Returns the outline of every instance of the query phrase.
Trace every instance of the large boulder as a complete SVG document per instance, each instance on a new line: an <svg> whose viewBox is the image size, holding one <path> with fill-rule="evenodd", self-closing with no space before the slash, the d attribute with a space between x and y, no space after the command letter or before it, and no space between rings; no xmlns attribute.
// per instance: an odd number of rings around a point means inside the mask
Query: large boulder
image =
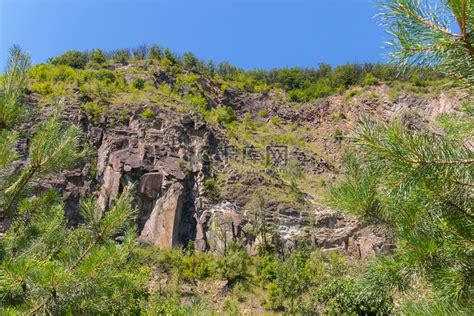
<svg viewBox="0 0 474 316"><path fill-rule="evenodd" d="M179 183L174 183L162 197L158 199L149 218L146 222L139 238L139 241L149 243L162 248L171 248L179 244L179 233L183 208L183 199L184 187Z"/></svg>

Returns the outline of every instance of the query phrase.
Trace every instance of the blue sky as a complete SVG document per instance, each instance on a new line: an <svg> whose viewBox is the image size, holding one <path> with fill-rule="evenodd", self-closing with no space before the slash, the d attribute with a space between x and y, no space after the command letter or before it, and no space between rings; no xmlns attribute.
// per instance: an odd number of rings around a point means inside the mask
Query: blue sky
<svg viewBox="0 0 474 316"><path fill-rule="evenodd" d="M191 51L201 58L219 61L226 60L244 69L293 66L312 67L321 62L337 65L351 62L384 61L384 32L373 17L378 10L373 0L273 0L187 0L161 1L127 0L81 0L0 0L0 67L4 69L7 50L15 43L31 53L34 63L42 62L51 56L56 56L69 49L85 50L95 48L109 49L131 47L144 43L157 43L179 53Z"/></svg>

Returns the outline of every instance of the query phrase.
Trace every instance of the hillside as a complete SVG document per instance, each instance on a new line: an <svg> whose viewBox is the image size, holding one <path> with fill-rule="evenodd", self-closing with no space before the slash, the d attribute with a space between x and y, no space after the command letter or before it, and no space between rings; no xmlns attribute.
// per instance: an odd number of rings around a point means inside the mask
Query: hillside
<svg viewBox="0 0 474 316"><path fill-rule="evenodd" d="M114 206L113 202L129 184L133 185L132 203L135 213L136 238L146 253L143 260L151 267L150 293L168 294L173 308L193 305L193 298L199 298L208 310L249 313L294 309L293 302L278 302L267 283L257 259L264 248L281 257L302 246L318 251L309 256L321 265L307 268L324 270L317 282L327 283L345 269L354 275L361 274L360 267L377 253L390 254L394 246L390 232L383 227L360 221L327 206L326 189L338 179L343 169L342 161L361 119L368 118L381 122L399 120L411 130L444 133L438 126L440 118L458 113L468 98L468 93L433 70L413 70L409 75L397 76L388 65L349 65L331 69L324 65L312 70L288 69L269 71L242 71L225 63L217 68L187 56L179 57L170 53L130 58L119 51L107 58L94 51L86 64L70 53L31 68L25 97L30 113L19 127L20 137L17 147L21 158L15 168L20 169L27 159L31 139L38 124L58 107L61 112L61 121L80 127L81 145L90 152L86 159L71 170L43 178L34 189L36 196L52 187L58 189L64 201L67 224L72 229L83 224L80 200L92 196L98 199L97 206L104 215ZM197 271L178 270L185 260L212 261L212 254L224 255L232 272L239 273L242 264L252 266L251 271L226 279L227 274ZM247 263L232 264L236 244L241 252L237 256L250 256ZM113 237L120 243L125 236L119 234ZM319 297L318 306L326 306L325 300ZM197 250L196 257L185 254ZM242 277L250 282L237 282ZM166 306L162 301L153 306Z"/></svg>

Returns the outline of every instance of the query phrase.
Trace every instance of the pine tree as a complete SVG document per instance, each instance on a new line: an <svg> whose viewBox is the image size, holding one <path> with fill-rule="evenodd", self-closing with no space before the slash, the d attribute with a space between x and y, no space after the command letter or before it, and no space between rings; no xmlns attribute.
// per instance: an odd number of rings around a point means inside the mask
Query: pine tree
<svg viewBox="0 0 474 316"><path fill-rule="evenodd" d="M471 122L470 128L464 129L464 133L449 133L449 129L444 136L434 135L427 132L415 133L398 121L387 125L375 123L369 120L364 121L360 130L354 138L357 155L353 154L346 158L347 176L331 188L331 204L337 208L354 213L372 222L380 224L390 229L398 246L392 257L384 258L379 261L380 266L374 265L374 274L381 273L386 283L403 289L417 276L421 276L427 280L439 294L439 299L467 306L472 303L474 266L474 202L473 198L474 176L474 154L465 142L465 137L474 133L473 117L463 119Z"/></svg>
<svg viewBox="0 0 474 316"><path fill-rule="evenodd" d="M472 306L474 265L474 202L473 198L474 176L474 156L470 139L474 133L473 99L468 98L463 115L442 115L438 120L444 131L436 135L429 131L412 131L399 120L386 125L364 120L354 139L355 147L353 152L345 158L346 176L330 189L330 203L336 208L354 213L367 220L387 227L392 232L397 248L392 256L382 257L372 263L367 279L374 284L400 290L416 287L420 280L427 281L435 295L437 302L418 305L417 313L428 314L441 308L445 314ZM382 3L382 20L393 38L391 58L402 67L411 64L437 64L444 70L469 84L474 83L474 29L474 3L469 0L445 0L436 7L423 0L387 0Z"/></svg>
<svg viewBox="0 0 474 316"><path fill-rule="evenodd" d="M410 64L430 64L440 65L445 71L459 79L465 80L469 84L474 84L474 2L470 0L444 0L440 1L416 0L383 0L381 6L382 11L380 15L382 24L386 26L389 34L393 39L387 43L392 49L390 55L392 60L403 66Z"/></svg>
<svg viewBox="0 0 474 316"><path fill-rule="evenodd" d="M47 175L57 173L71 168L88 154L87 149L81 149L80 143L81 135L79 129L71 124L62 124L58 107L53 109L53 113L37 126L30 142L26 162L19 163L16 147L20 135L14 129L19 121L19 113L23 113L22 97L25 90L28 71L29 57L16 47L10 51L10 61L1 92L0 107L2 116L0 138L0 222L4 225L0 239L0 314L104 314L137 313L140 302L148 294L144 286L148 278L148 269L138 265L135 250L136 232L133 228L130 187L125 188L122 194L115 201L110 211L103 215L95 201L91 199L82 200L81 213L84 223L74 228L68 228L61 197L55 189L39 193L34 190L37 183Z"/></svg>
<svg viewBox="0 0 474 316"><path fill-rule="evenodd" d="M28 76L28 70L30 66L30 58L28 54L23 53L18 46L13 46L9 53L9 58L7 63L6 72L2 81L2 86L0 90L0 130L10 128L17 123L24 117L25 109L21 104L21 98L25 89Z"/></svg>

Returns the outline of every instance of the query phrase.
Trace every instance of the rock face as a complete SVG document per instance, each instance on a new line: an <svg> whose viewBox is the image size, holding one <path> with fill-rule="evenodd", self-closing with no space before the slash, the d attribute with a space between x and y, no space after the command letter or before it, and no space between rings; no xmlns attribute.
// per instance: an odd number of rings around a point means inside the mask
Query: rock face
<svg viewBox="0 0 474 316"><path fill-rule="evenodd" d="M123 117L114 117L113 113L99 122L94 122L86 117L79 107L67 109L67 120L80 124L88 136L89 143L97 149L97 157L80 168L47 181L45 188L53 186L59 187L66 202L66 214L72 227L80 222L79 209L79 198L88 195L96 195L101 212L105 213L126 185L133 184L136 194L133 206L136 210L139 241L165 248L187 245L190 241L194 241L195 248L201 251L214 250L224 253L232 241L237 241L246 248L249 253L255 254L261 241L252 230L252 210L246 206L257 187L268 185L262 174L248 176L232 170L225 174L226 184L230 189L225 197L216 200L206 195L205 180L210 178L211 167L219 173L223 165L217 166L216 158L225 139L215 130L208 127L198 115L182 115L171 109L141 106L127 111ZM302 242L310 243L327 251L336 251L364 259L378 252L391 250L389 238L372 227L364 226L354 219L342 216L332 210L311 202L300 208L275 201L268 201L267 209L268 221L277 235L283 250L292 249ZM275 107L279 104L267 105L265 100L251 97L241 93L226 92L222 96L209 100L210 104L231 104L240 115L251 109L267 108L286 120L300 120L302 115L315 122L321 118L331 115L329 104L324 103L306 109L315 115L296 113ZM300 162L306 172L313 174L332 174L333 166L321 158L294 148L287 154ZM157 84L171 81L163 72L158 72L152 76ZM154 118L145 118L140 115L144 109L152 109ZM275 179L279 178L275 170L267 168L264 173ZM220 94L222 90L209 88L210 93ZM273 185L285 185L274 181ZM213 85L206 81L203 85Z"/></svg>
<svg viewBox="0 0 474 316"><path fill-rule="evenodd" d="M177 118L165 113L151 121L132 114L129 119L129 124L120 128L103 128L98 154L96 180L100 186L98 194L99 207L106 213L112 201L128 183L134 184L136 191L135 206L138 211L137 223L140 233L140 241L166 248L186 244L196 236L196 213L201 207L204 191L203 182L207 175L209 165L205 159L209 154L210 143L214 141L212 133L200 122L189 116Z"/></svg>
<svg viewBox="0 0 474 316"><path fill-rule="evenodd" d="M97 126L84 122L91 144L97 147L97 161L95 177L91 177L91 163L87 163L79 170L62 175L50 181L60 188L66 201L68 218L71 226L79 222L79 199L83 196L92 194L98 196L98 203L102 212L107 212L110 206L126 185L133 184L136 192L134 207L137 211L137 225L139 232L139 242L152 244L161 248L168 248L186 245L193 240L196 249L202 251L214 250L224 254L233 240L243 245L250 254L256 254L261 241L252 231L250 210L243 208L244 202L257 186L265 185L260 175L245 180L236 173L228 184L232 186L243 185L244 190L237 190L232 201L214 201L207 198L204 182L210 175L211 157L215 157L220 140L203 122L192 116L175 117L175 113L160 112L152 121L142 118L137 114L143 109L138 109L133 113L129 113L127 124L115 122L111 124L104 122ZM283 250L290 250L302 241L330 251L338 251L355 257L364 258L378 252L390 249L387 237L370 227L363 227L357 221L342 216L327 208L312 204L304 211L282 204L272 202L268 207L268 220L277 233ZM297 151L289 153L303 164L312 167L314 173L328 172L331 166Z"/></svg>
<svg viewBox="0 0 474 316"><path fill-rule="evenodd" d="M147 220L139 238L139 241L146 242L162 248L170 248L174 246L179 245L180 241L179 239L180 235L179 233L182 213L183 213L183 201L184 187L178 183L174 183L168 190L165 195L158 199L148 220Z"/></svg>

